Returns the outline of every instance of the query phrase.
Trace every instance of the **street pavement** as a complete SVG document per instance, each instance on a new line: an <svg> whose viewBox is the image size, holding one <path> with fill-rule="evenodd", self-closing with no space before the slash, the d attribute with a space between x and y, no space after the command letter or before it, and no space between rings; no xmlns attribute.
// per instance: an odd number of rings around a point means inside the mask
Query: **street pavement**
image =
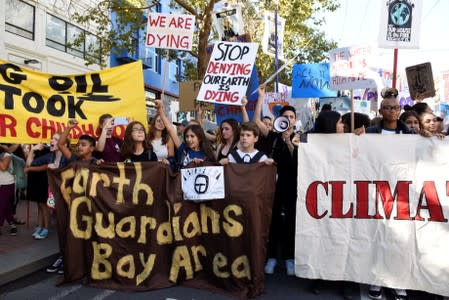
<svg viewBox="0 0 449 300"><path fill-rule="evenodd" d="M48 274L44 271L45 267L51 264L58 254L58 249L55 223L53 218L49 238L44 240L34 240L31 235L36 224L37 216L36 204L23 201L18 206L18 218L27 219L27 224L19 226L18 236L12 237L7 235L6 225L0 238L0 299L30 299L34 300L47 299L55 300L62 299L82 299L101 300L124 299L128 300L137 299L188 300L225 300L234 299L221 294L217 294L209 291L189 288L179 286L175 287L145 292L124 292L92 288L78 284L57 285L62 279L62 275ZM256 299L274 299L278 300L303 299L330 299L343 299L342 295L341 286L338 282L323 282L320 295L313 294L310 290L311 280L294 277L290 277L285 274L285 269L282 264L278 264L275 274L266 276L265 283L265 293ZM364 300L369 299L366 285L356 285L352 295L354 300ZM410 300L436 300L434 296L419 292L411 292ZM391 294L387 292L383 294L383 299L392 299Z"/></svg>

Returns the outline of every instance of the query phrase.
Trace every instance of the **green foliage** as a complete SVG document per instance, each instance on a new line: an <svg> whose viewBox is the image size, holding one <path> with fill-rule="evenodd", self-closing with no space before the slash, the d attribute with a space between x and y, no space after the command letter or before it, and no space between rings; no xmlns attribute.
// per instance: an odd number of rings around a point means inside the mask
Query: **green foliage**
<svg viewBox="0 0 449 300"><path fill-rule="evenodd" d="M336 46L335 42L326 40L325 34L317 29L325 21L320 16L325 11L334 11L338 6L335 0L278 0L279 15L286 19L286 26L284 36L284 56L287 61L296 56L295 63L311 63L325 60L327 52ZM146 23L145 19L148 11L154 4L149 4L144 0L133 0L133 6L126 0L101 0L97 6L80 13L76 13L73 17L77 23L85 25L95 23L98 38L101 42L101 47L97 47L97 57L101 57L103 63L113 49L122 49L132 52L135 45L133 37L138 30L145 29ZM207 63L206 46L213 42L212 21L211 15L216 0L172 0L171 7L196 16L196 33L194 39L194 46L191 55L197 58L197 65L186 59L183 59L186 79L197 79L203 76ZM244 6L242 10L246 29L251 36L253 42L261 42L264 28L263 19L264 10L274 11L275 7L275 0L258 1L250 0L243 0L238 2ZM262 81L275 72L274 57L263 54L260 48L256 64ZM291 82L291 66L279 74L280 82L287 84ZM187 57L185 52L170 51L170 57L174 58L180 53L181 57ZM116 26L111 26L114 24L111 15L115 15ZM279 62L280 68L283 62ZM78 40L82 40L82 36Z"/></svg>

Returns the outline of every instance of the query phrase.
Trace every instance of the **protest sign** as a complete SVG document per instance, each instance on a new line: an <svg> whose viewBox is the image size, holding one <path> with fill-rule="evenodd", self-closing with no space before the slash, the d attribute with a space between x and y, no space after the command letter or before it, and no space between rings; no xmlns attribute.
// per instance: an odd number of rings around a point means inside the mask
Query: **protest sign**
<svg viewBox="0 0 449 300"><path fill-rule="evenodd" d="M186 15L162 13L149 13L147 21L146 46L149 47L169 49L174 49L192 51L192 44L193 34L195 27L195 16L191 15Z"/></svg>
<svg viewBox="0 0 449 300"><path fill-rule="evenodd" d="M373 46L357 46L355 47L349 47L334 49L329 51L330 61L330 88L333 90L356 89L362 89L372 87L377 87L376 80L380 81L379 74L370 68L375 64L374 59L375 55Z"/></svg>
<svg viewBox="0 0 449 300"><path fill-rule="evenodd" d="M181 185L185 201L186 200L192 200L196 201L201 200L205 200L224 199L225 195L223 167L221 166L214 167L210 166L206 167L186 168L180 170L181 172Z"/></svg>
<svg viewBox="0 0 449 300"><path fill-rule="evenodd" d="M241 11L241 5L228 5L221 10L213 12L213 23L215 31L218 33L220 40L225 41L233 41L240 36L245 34L243 19Z"/></svg>
<svg viewBox="0 0 449 300"><path fill-rule="evenodd" d="M258 43L245 43L217 42L214 46L210 60L207 67L206 73L202 81L202 85L197 99L202 101L230 105L240 105L243 97L246 93L250 80L258 47Z"/></svg>
<svg viewBox="0 0 449 300"><path fill-rule="evenodd" d="M422 0L383 0L381 6L381 14L379 35L378 39L380 48L402 48L415 49L419 48L422 7Z"/></svg>
<svg viewBox="0 0 449 300"><path fill-rule="evenodd" d="M295 270L297 276L306 278L349 281L394 288L421 290L440 295L449 296L449 261L447 257L449 238L447 232L449 213L449 177L447 169L449 162L449 141L422 137L418 135L387 135L367 134L359 136L346 134L328 135L313 134L308 136L308 142L298 147L298 170L307 170L298 174L298 194L296 227Z"/></svg>
<svg viewBox="0 0 449 300"><path fill-rule="evenodd" d="M63 131L70 117L77 119L78 124L71 132L71 136L74 142L83 134L88 134L95 137L97 133L98 118L104 113L108 113L114 116L126 116L147 125L142 67L140 61L92 73L73 75L57 75L47 74L27 69L0 60L0 139L6 143L35 143L48 142L54 133ZM115 126L115 135L123 135L125 126Z"/></svg>
<svg viewBox="0 0 449 300"><path fill-rule="evenodd" d="M262 49L264 53L273 56L276 54L275 29L276 31L275 24L275 16L273 12L266 11L264 15L264 21L265 25L264 34L262 40ZM277 49L278 59L282 60L284 59L283 52L283 40L285 25L285 19L277 15Z"/></svg>
<svg viewBox="0 0 449 300"><path fill-rule="evenodd" d="M435 90L432 71L431 64L429 63L425 63L417 65L406 67L406 73L409 91L412 99L419 100L435 96Z"/></svg>
<svg viewBox="0 0 449 300"><path fill-rule="evenodd" d="M274 195L276 167L262 164L245 165L241 164L232 164L224 167L225 184L227 189L225 199L200 203L183 200L181 189L181 173L174 174L169 171L169 167L159 163L129 163L105 164L100 166L78 162L65 168L52 171L49 175L49 182L55 197L58 223L58 232L61 239L64 258L64 283L70 283L83 279L88 285L99 288L133 291L141 291L181 285L218 291L241 299L255 297L264 291L264 269L269 222Z"/></svg>
<svg viewBox="0 0 449 300"><path fill-rule="evenodd" d="M292 98L308 98L331 97L336 97L337 93L330 89L330 78L329 63L322 63L320 64L294 64L292 72Z"/></svg>
<svg viewBox="0 0 449 300"><path fill-rule="evenodd" d="M179 82L179 111L183 112L196 111L196 101L201 85L201 80L194 80L196 81ZM203 105L203 110L214 110L214 104Z"/></svg>

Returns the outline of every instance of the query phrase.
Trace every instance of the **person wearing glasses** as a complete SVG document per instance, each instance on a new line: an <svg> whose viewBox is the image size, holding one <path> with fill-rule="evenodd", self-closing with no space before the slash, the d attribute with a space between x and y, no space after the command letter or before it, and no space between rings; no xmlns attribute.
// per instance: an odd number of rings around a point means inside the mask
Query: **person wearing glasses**
<svg viewBox="0 0 449 300"><path fill-rule="evenodd" d="M401 109L398 98L398 90L391 88L387 88L381 91L381 95L383 98L379 111L382 116L382 120L375 125L367 128L365 133L392 134L412 134L415 132L407 126L408 125L399 119ZM382 299L382 287L379 286L371 285L368 292L370 298L375 299ZM407 292L403 289L393 289L394 299L397 300L407 299Z"/></svg>
<svg viewBox="0 0 449 300"><path fill-rule="evenodd" d="M371 126L366 129L366 133L394 134L410 134L414 133L403 121L399 120L400 113L401 109L399 102L397 98L398 94L397 90L393 88L387 88L381 91L381 95L383 99L379 111L380 115L382 115L382 120L375 125Z"/></svg>
<svg viewBox="0 0 449 300"><path fill-rule="evenodd" d="M158 161L157 157L153 150L151 143L148 142L146 131L143 124L137 121L133 121L126 127L123 143L120 150L121 160L125 162L137 162L154 161Z"/></svg>

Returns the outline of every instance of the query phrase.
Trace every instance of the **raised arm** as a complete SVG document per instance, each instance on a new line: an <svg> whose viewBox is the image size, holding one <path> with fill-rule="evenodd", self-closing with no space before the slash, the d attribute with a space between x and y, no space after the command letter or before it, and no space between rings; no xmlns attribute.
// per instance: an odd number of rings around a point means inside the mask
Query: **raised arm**
<svg viewBox="0 0 449 300"><path fill-rule="evenodd" d="M26 167L30 167L34 159L35 153L33 153L37 150L42 150L44 148L44 144L43 146L42 142L31 147L30 151L27 157L26 163Z"/></svg>
<svg viewBox="0 0 449 300"><path fill-rule="evenodd" d="M110 119L106 119L102 125L102 130L100 135L96 144L96 150L100 152L103 152L105 145L108 131L113 129L113 118L108 118Z"/></svg>
<svg viewBox="0 0 449 300"><path fill-rule="evenodd" d="M58 145L59 149L67 160L70 160L72 156L72 152L70 150L66 145L66 142L69 134L72 128L74 128L76 126L77 122L75 119L69 119L69 120L65 129L63 133L62 133L58 142Z"/></svg>
<svg viewBox="0 0 449 300"><path fill-rule="evenodd" d="M242 121L245 122L249 122L249 118L246 108L246 104L247 106L248 101L246 96L244 96L242 100L241 110L242 114Z"/></svg>
<svg viewBox="0 0 449 300"><path fill-rule="evenodd" d="M161 119L163 122L176 148L179 148L182 143L181 142L177 134L177 132L173 124L170 119L169 119L165 113L163 103L161 100L155 100L155 105L157 109Z"/></svg>
<svg viewBox="0 0 449 300"><path fill-rule="evenodd" d="M267 136L269 134L269 130L268 129L262 121L261 118L262 104L264 99L265 93L265 85L264 87L263 85L259 87L258 92L258 98L255 109L254 113L253 120L259 128L263 136Z"/></svg>

